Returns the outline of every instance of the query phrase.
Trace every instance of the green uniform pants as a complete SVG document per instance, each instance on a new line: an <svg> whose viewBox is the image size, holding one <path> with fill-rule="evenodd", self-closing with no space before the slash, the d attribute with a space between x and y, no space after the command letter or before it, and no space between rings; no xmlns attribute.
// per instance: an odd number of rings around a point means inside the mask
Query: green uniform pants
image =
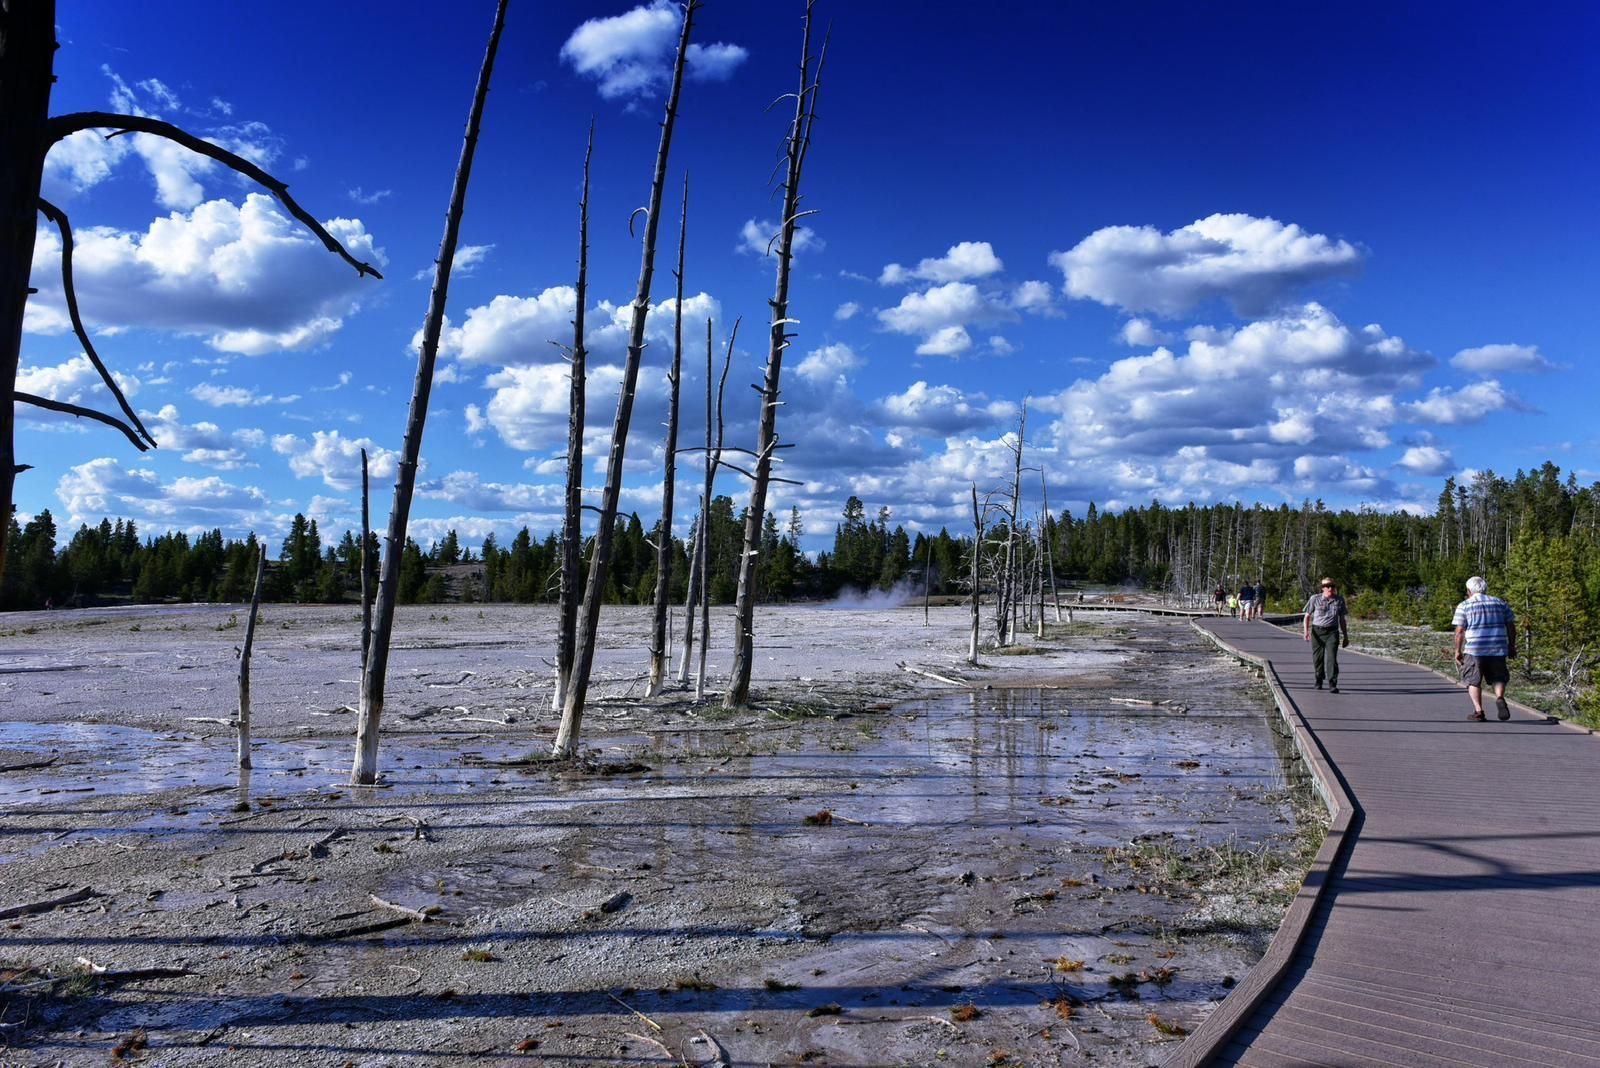
<svg viewBox="0 0 1600 1068"><path fill-rule="evenodd" d="M1325 679L1330 686L1337 687L1339 674L1338 657L1340 638L1338 626L1322 627L1312 626L1311 635L1313 655L1313 666L1317 683L1321 684Z"/></svg>

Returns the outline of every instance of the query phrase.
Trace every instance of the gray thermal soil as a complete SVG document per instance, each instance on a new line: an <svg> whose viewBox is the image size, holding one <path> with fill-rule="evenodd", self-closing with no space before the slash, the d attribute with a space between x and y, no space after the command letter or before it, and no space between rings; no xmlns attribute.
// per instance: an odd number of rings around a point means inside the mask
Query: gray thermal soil
<svg viewBox="0 0 1600 1068"><path fill-rule="evenodd" d="M378 789L348 787L358 670L352 609L267 606L255 643L253 772L239 777L231 716L243 613L226 605L9 614L0 627L0 1064L402 1064L1159 1064L1261 956L1322 832L1277 734L1266 688L1176 620L1117 613L1057 626L1013 652L965 665L966 609L872 608L772 607L758 616L755 702L734 714L679 688L642 698L648 609L608 609L580 760L550 764L552 611L539 607L458 605L402 610L396 630ZM730 617L714 618L709 689L723 685ZM79 899L15 916L6 910L84 892Z"/></svg>

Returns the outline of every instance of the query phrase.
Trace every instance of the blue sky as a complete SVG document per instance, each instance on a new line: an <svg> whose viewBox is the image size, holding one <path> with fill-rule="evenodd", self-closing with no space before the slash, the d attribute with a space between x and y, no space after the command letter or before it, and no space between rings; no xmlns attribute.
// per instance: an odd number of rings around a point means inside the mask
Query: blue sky
<svg viewBox="0 0 1600 1068"><path fill-rule="evenodd" d="M813 549L824 546L848 494L918 530L965 524L967 487L1002 484L1021 401L1028 399L1028 464L1046 469L1053 509L1228 500L1431 508L1445 476L1556 463L1588 482L1600 477L1593 418L1599 230L1591 192L1600 148L1600 75L1591 53L1600 9L1574 3L1512 16L1502 5L973 5L818 2L833 33L805 191L810 217L791 296L799 334L787 359L780 436L791 442L774 508L800 507ZM53 113L107 109L159 115L263 163L385 279L360 279L234 174L148 138L76 136L47 161L46 193L74 222L79 299L100 349L163 446L137 455L115 431L20 407L18 510L50 509L64 531L109 514L160 529L282 535L297 511L338 532L358 517L358 448L373 454L375 525L388 505L444 210L493 4L400 5L61 2ZM592 120L589 485L599 485L639 255L627 218L646 199L677 8L629 4L512 2L470 191L411 529L423 544L454 526L466 541L558 526L567 371L551 341L570 342L581 153ZM623 505L650 523L659 511L679 182L690 172L684 436L701 439L705 318L721 346L735 316L744 316L729 387L729 444L751 445L774 261L760 250L780 208L770 183L786 112L765 105L793 87L801 4L712 1L697 16L698 52L683 94ZM19 389L110 408L64 319L53 230L42 228ZM687 456L678 486L698 492L698 456ZM718 489L742 500L744 480L725 471Z"/></svg>

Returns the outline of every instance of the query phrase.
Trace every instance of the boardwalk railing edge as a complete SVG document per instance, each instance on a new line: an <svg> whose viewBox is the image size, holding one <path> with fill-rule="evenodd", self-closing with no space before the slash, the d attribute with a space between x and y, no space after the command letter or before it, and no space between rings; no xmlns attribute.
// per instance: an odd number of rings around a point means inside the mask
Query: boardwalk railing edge
<svg viewBox="0 0 1600 1068"><path fill-rule="evenodd" d="M1271 663L1228 644L1219 636L1191 621L1191 626L1228 655L1261 671L1296 747L1330 816L1330 825L1325 838L1266 953L1244 979L1164 1063L1164 1068L1195 1068L1207 1064L1276 988L1298 952L1318 906L1328 889L1329 877L1352 845L1359 825L1360 809L1346 791L1342 779L1282 685Z"/></svg>

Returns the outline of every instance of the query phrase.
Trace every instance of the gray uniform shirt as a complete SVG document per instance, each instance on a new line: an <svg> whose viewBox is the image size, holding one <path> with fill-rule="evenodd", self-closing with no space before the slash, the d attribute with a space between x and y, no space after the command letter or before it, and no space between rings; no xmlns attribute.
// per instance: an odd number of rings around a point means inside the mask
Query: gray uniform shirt
<svg viewBox="0 0 1600 1068"><path fill-rule="evenodd" d="M1346 616L1346 605L1342 595L1336 594L1330 598L1323 597L1319 592L1309 599L1303 612L1311 617L1311 626L1325 628L1337 626L1341 617Z"/></svg>

